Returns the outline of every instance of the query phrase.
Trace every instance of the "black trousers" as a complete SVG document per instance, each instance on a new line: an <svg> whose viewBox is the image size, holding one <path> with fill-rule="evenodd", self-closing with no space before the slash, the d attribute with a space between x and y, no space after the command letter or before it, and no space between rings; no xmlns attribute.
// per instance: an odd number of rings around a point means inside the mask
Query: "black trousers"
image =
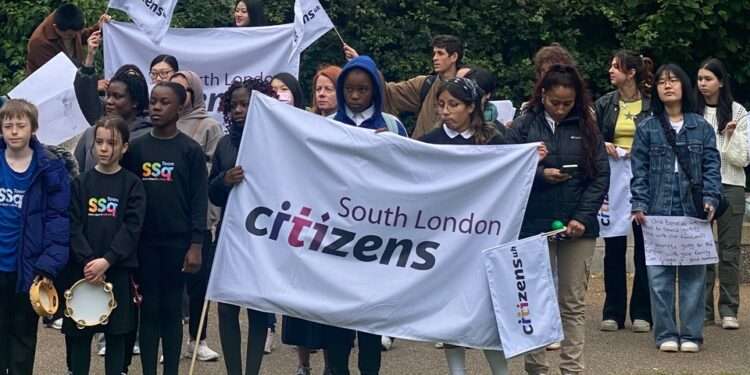
<svg viewBox="0 0 750 375"><path fill-rule="evenodd" d="M202 248L202 265L199 273L186 275L187 292L189 300L189 333L192 340L195 340L198 335L198 331L202 309L205 298L215 250L215 245L211 239L211 235L210 231L206 231ZM207 313L203 328L200 334L199 340L205 340L207 334L208 318L209 314Z"/></svg>
<svg viewBox="0 0 750 375"><path fill-rule="evenodd" d="M31 307L28 293L16 293L16 286L17 276L16 272L0 272L0 374L4 374L7 370L8 375L32 375L33 371L37 338L38 317Z"/></svg>
<svg viewBox="0 0 750 375"><path fill-rule="evenodd" d="M132 363L133 352L133 348L138 338L138 334L140 319L140 310L138 307L136 310L135 328L133 331L126 335L125 351L125 355L123 363L123 368L122 373L127 374L129 373L129 368Z"/></svg>
<svg viewBox="0 0 750 375"><path fill-rule="evenodd" d="M326 346L328 358L328 365L331 375L350 375L348 363L353 344L354 334L357 337L359 350L358 361L358 368L361 375L378 375L381 364L381 336L362 332L357 332L340 328L326 327L325 332L330 336L326 338Z"/></svg>
<svg viewBox="0 0 750 375"><path fill-rule="evenodd" d="M619 327L623 329L626 318L626 312L628 308L627 299L627 284L626 261L627 237L605 238L604 275L604 280L606 297L603 308L603 320L611 319L616 321ZM650 300L650 293L645 262L643 235L640 225L633 223L634 245L634 261L635 271L629 308L631 322L638 319L652 323Z"/></svg>
<svg viewBox="0 0 750 375"><path fill-rule="evenodd" d="M73 375L89 375L91 356L91 345L93 334L83 334L85 335L65 336L70 343L70 364ZM105 375L120 375L123 368L126 352L127 335L115 335L105 334L106 345L105 364Z"/></svg>
<svg viewBox="0 0 750 375"><path fill-rule="evenodd" d="M241 336L241 331L239 323L239 317L240 307L222 303L218 303L218 309L219 331L224 359L228 375L242 375ZM264 353L264 346L267 334L268 326L268 314L263 312L247 309L249 324L249 328L246 353L246 375L259 375Z"/></svg>
<svg viewBox="0 0 750 375"><path fill-rule="evenodd" d="M184 258L190 243L185 243L181 245L169 244L156 244L145 242L139 250L140 272L140 277L143 300L140 309L139 341L141 352L141 361L144 375L156 375L159 358L158 351L160 342L164 358L163 375L178 375L182 341L182 298L185 285L185 278L182 270Z"/></svg>

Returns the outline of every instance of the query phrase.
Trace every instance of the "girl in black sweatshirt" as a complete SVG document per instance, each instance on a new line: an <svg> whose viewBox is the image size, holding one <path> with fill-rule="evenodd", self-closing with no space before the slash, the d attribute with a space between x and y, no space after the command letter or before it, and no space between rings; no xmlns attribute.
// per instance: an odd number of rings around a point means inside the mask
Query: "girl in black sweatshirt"
<svg viewBox="0 0 750 375"><path fill-rule="evenodd" d="M160 82L152 91L149 110L153 127L151 132L133 141L124 162L124 166L139 176L144 185L148 201L139 252L140 277L143 299L141 307L140 340L142 366L144 375L156 375L159 342L163 343L164 375L176 375L178 370L182 339L182 295L185 284L184 273L196 273L201 267L201 247L206 226L207 196L207 176L204 154L199 144L177 129L177 121L186 97L186 90L175 82Z"/></svg>
<svg viewBox="0 0 750 375"><path fill-rule="evenodd" d="M93 150L97 165L73 181L71 209L71 255L68 268L71 282L83 278L90 282L107 282L113 284L113 292L117 305L109 318L109 324L79 330L72 318L64 318L63 329L71 344L71 369L74 375L84 375L89 374L91 343L94 332L104 332L108 344L105 360L106 375L119 375L123 369L126 353L126 335L135 329L136 311L131 290L131 278L138 266L137 246L146 210L146 204L144 187L138 177L120 166L120 160L127 149L130 135L127 122L119 116L100 119L93 129L94 133Z"/></svg>

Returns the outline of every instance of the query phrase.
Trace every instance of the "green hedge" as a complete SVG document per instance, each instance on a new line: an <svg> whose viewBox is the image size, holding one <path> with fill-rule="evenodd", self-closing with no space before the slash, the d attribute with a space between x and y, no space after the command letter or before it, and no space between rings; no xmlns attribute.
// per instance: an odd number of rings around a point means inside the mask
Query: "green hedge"
<svg viewBox="0 0 750 375"><path fill-rule="evenodd" d="M750 1L706 0L432 0L321 0L345 40L362 53L374 56L388 80L400 80L431 71L429 40L433 34L446 33L459 35L466 40L466 61L490 68L500 78L499 98L511 98L517 103L529 95L533 76L531 58L538 47L554 42L560 42L574 53L596 97L611 89L607 77L607 70L612 51L623 47L638 50L655 59L656 63L677 62L693 76L700 61L711 55L724 60L733 76L735 97L746 103L750 100L750 49L745 46L750 28ZM41 20L63 1L47 0L0 1L0 33L3 37L0 53L0 92L7 92L23 78L28 37ZM173 21L174 27L198 27L225 26L232 21L232 0L180 0ZM345 64L338 39L331 31L303 54L301 77L305 88L320 63ZM291 22L293 17L293 0L267 1L266 12L271 23ZM106 7L107 0L79 0L73 2L84 9L88 22L94 22ZM124 15L116 13L116 19L125 19Z"/></svg>

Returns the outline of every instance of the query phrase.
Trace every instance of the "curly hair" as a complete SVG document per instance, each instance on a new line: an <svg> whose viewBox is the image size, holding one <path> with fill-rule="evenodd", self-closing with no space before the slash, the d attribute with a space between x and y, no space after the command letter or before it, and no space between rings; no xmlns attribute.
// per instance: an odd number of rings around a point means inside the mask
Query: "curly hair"
<svg viewBox="0 0 750 375"><path fill-rule="evenodd" d="M136 66L132 64L127 64L122 66L118 69L110 80L110 82L122 82L126 87L131 100L136 105L136 116L142 116L148 107L149 99L148 85L145 77L140 69Z"/></svg>
<svg viewBox="0 0 750 375"><path fill-rule="evenodd" d="M219 111L222 112L225 124L229 125L232 123L231 112L231 100L233 92L238 89L245 88L251 96L253 91L257 91L266 95L277 99L278 98L271 84L272 78L270 75L265 77L252 77L241 80L235 80L229 87L226 92L222 95L219 107Z"/></svg>

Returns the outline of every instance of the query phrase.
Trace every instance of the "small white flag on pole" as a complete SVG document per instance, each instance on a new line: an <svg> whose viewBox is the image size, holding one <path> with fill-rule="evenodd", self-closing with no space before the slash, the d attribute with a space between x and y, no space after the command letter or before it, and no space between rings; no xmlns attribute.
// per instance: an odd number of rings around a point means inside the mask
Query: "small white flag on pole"
<svg viewBox="0 0 750 375"><path fill-rule="evenodd" d="M483 251L484 262L488 278L490 293L505 357L509 358L550 345L555 342L562 341L563 336L561 320L549 255L548 233L535 236L497 246Z"/></svg>
<svg viewBox="0 0 750 375"><path fill-rule="evenodd" d="M294 6L294 12L295 16L294 23L294 39L292 52L289 60L291 60L295 54L299 54L332 28L335 27L323 7L318 0L296 0Z"/></svg>
<svg viewBox="0 0 750 375"><path fill-rule="evenodd" d="M121 10L127 13L133 21L156 45L160 44L170 26L171 21L177 0L109 0L108 8L113 8Z"/></svg>
<svg viewBox="0 0 750 375"><path fill-rule="evenodd" d="M24 99L36 105L39 113L39 127L36 134L40 142L50 145L57 145L83 132L89 125L79 106L74 88L74 81L77 69L71 60L61 51L54 57L28 77L7 94L12 99Z"/></svg>

